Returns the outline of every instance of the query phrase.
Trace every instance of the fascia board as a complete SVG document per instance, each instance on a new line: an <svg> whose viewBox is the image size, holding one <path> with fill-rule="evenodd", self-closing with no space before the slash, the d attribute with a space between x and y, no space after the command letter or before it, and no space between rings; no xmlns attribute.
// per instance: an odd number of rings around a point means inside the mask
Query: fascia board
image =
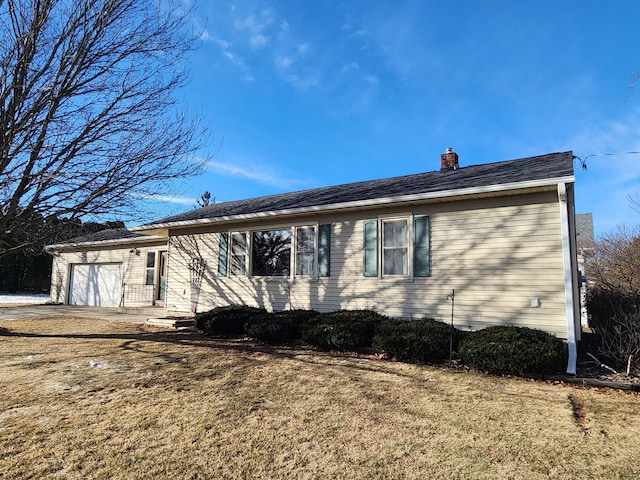
<svg viewBox="0 0 640 480"><path fill-rule="evenodd" d="M211 218L152 224L128 228L132 231L141 231L165 228L195 227L208 224L282 216L372 207L428 200L432 200L496 193L505 193L512 190L523 190L535 188L556 186L560 183L575 183L575 176L567 176L522 182L517 182L449 190L371 199L314 206L260 212Z"/></svg>
<svg viewBox="0 0 640 480"><path fill-rule="evenodd" d="M45 251L50 252L59 250L83 248L110 246L124 245L128 246L134 244L157 243L163 241L167 242L168 238L164 236L155 236L149 235L149 236L133 238L116 239L97 241L54 244L45 246Z"/></svg>

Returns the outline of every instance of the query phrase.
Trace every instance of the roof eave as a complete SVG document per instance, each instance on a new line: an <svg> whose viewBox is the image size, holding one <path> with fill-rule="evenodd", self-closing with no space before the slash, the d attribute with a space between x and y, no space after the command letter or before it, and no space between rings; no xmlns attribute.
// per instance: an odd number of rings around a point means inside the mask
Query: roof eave
<svg viewBox="0 0 640 480"><path fill-rule="evenodd" d="M156 243L167 240L166 236L147 235L143 237L134 237L106 240L98 240L86 242L73 242L48 245L43 249L48 253L67 249L88 248L99 246L99 247L110 246L126 245L126 246L139 244Z"/></svg>
<svg viewBox="0 0 640 480"><path fill-rule="evenodd" d="M472 187L442 191L378 198L372 199L296 208L258 212L247 214L214 217L210 218L144 225L130 228L131 231L143 231L170 228L183 228L218 223L278 216L284 216L360 208L421 201L497 193L506 193L510 191L555 186L561 183L575 183L575 175L520 182L497 184L480 187Z"/></svg>

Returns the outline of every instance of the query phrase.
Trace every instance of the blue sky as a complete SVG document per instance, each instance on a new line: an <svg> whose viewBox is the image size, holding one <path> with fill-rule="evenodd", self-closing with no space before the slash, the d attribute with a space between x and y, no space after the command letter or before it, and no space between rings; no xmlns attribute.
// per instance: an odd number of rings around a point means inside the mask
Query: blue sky
<svg viewBox="0 0 640 480"><path fill-rule="evenodd" d="M459 154L461 167L571 149L580 157L603 153L640 152L640 83L632 90L633 73L640 71L637 25L640 20L640 2L628 0L611 1L573 0L552 1L462 0L451 2L424 0L316 0L312 1L200 0L192 22L202 34L202 46L190 57L191 85L181 93L189 107L201 111L215 132L208 153L215 153L204 175L174 185L172 201L165 204L166 214L191 209L197 198L208 189L218 202L282 192L440 169L439 156L449 145ZM585 172L576 164L577 213L593 212L596 234L612 230L617 224L639 225L640 214L632 209L627 196L640 193L640 155L589 156Z"/></svg>

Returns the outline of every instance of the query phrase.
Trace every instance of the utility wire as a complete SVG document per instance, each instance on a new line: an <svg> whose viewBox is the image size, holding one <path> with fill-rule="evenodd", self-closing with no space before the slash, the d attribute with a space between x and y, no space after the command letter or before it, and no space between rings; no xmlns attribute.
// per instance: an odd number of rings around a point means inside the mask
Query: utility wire
<svg viewBox="0 0 640 480"><path fill-rule="evenodd" d="M636 151L630 151L628 152L606 153L602 153L590 154L583 157L578 156L574 155L573 158L575 160L577 159L580 163L583 170L587 170L586 160L591 157L606 156L616 156L625 155L640 154L640 152Z"/></svg>

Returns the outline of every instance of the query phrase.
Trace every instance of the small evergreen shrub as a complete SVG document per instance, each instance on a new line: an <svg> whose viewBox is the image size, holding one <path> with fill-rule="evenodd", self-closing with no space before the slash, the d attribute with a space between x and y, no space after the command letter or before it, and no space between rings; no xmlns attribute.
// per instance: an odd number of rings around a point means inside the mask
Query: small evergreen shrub
<svg viewBox="0 0 640 480"><path fill-rule="evenodd" d="M464 363L473 368L494 373L513 373L521 375L528 373L547 373L563 371L566 361L564 343L554 335L535 329L525 327L507 326L496 326L469 333L459 342L458 353Z"/></svg>
<svg viewBox="0 0 640 480"><path fill-rule="evenodd" d="M400 361L412 363L437 363L449 358L451 337L453 335L453 348L456 349L458 337L457 330L447 324L428 318L416 320L387 320L380 324L373 339L373 346L376 350Z"/></svg>
<svg viewBox="0 0 640 480"><path fill-rule="evenodd" d="M286 343L302 338L302 325L312 318L318 315L318 312L311 310L302 310L301 309L280 311L263 317L258 321L247 326L247 334L252 337L264 342L273 344Z"/></svg>
<svg viewBox="0 0 640 480"><path fill-rule="evenodd" d="M306 343L323 348L340 350L342 351L372 346L372 341L377 325L388 318L375 312L367 310L344 310L320 314L312 318L303 325L302 338Z"/></svg>
<svg viewBox="0 0 640 480"><path fill-rule="evenodd" d="M195 323L197 328L203 331L207 334L228 336L229 335L241 335L246 334L246 330L248 326L259 321L264 317L270 315L264 308L260 308L238 305L217 307L209 311L200 313L195 316Z"/></svg>

